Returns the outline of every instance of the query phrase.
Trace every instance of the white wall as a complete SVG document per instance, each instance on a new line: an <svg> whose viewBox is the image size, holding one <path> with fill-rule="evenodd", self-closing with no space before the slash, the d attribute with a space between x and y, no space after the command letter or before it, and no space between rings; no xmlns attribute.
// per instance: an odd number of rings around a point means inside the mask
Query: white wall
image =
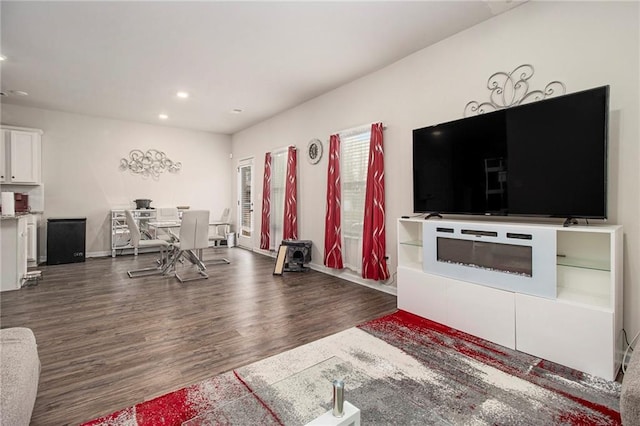
<svg viewBox="0 0 640 426"><path fill-rule="evenodd" d="M536 68L531 82L532 89L541 89L554 79L566 83L569 92L610 84L609 222L623 225L625 230L624 281L625 328L631 336L640 330L640 275L638 267L640 256L640 231L639 122L639 15L639 2L529 2L525 4L401 60L392 65L272 118L253 127L233 135L234 158L254 156L256 160L254 193L255 211L260 212L264 152L293 143L301 149L299 157L299 214L300 238L314 240L313 263L322 264L323 252L327 158L325 154L319 164L311 165L305 160L304 149L311 138L319 138L325 142L325 153L328 148L328 136L337 131L380 119L387 127L384 135L387 220L387 250L391 255L391 272L396 270L396 218L412 213L411 139L412 129L460 118L467 101L488 101L487 78L496 71L511 71L520 64L529 63ZM260 218L257 214L254 233L254 248L259 246Z"/></svg>
<svg viewBox="0 0 640 426"><path fill-rule="evenodd" d="M40 231L40 257L46 254L46 218L87 217L87 255L104 255L110 253L110 208L135 208L133 200L140 198L151 199L153 207L188 205L192 208L210 209L212 217L219 217L225 207L229 206L231 198L232 161L229 157L231 150L230 136L86 116L55 111L7 105L2 105L2 123L42 129L43 181L45 185L44 218ZM157 180L119 170L120 159L128 156L132 149L148 150L153 148L165 152L170 160L182 162L182 170L178 173L162 173Z"/></svg>

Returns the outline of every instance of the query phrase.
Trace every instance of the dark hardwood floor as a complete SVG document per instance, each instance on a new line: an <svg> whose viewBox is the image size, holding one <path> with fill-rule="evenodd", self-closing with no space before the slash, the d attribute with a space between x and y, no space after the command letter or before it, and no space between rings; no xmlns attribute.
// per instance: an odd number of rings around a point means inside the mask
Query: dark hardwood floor
<svg viewBox="0 0 640 426"><path fill-rule="evenodd" d="M39 267L44 277L38 286L0 293L0 324L2 328L19 326L32 328L36 337L42 368L32 425L78 424L194 383L209 377L310 342L396 310L396 297L314 271L273 276L274 259L237 248L217 248L205 250L205 261L225 256L232 264L208 266L210 279L181 284L174 278L157 276L129 279L125 271L152 265L156 254L89 259L84 263Z"/></svg>

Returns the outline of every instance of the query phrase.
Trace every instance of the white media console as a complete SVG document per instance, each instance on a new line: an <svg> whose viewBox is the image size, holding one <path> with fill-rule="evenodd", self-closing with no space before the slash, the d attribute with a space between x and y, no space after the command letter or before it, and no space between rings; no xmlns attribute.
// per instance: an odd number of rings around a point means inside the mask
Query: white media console
<svg viewBox="0 0 640 426"><path fill-rule="evenodd" d="M500 222L429 219L398 219L398 308L508 347L594 375L610 380L614 380L621 364L623 347L622 326L622 227L613 225L571 226Z"/></svg>

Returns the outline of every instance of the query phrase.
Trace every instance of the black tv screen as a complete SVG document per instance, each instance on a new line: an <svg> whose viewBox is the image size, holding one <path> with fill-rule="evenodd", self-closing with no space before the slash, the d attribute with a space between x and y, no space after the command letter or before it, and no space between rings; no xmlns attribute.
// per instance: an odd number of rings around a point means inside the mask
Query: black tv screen
<svg viewBox="0 0 640 426"><path fill-rule="evenodd" d="M609 85L584 91L413 130L413 187L414 213L428 213L535 216L577 218L607 218L607 138Z"/></svg>

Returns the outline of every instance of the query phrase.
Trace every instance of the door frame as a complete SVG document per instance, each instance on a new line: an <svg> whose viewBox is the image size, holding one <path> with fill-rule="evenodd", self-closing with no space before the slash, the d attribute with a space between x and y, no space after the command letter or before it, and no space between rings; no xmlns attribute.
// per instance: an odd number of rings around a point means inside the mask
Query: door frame
<svg viewBox="0 0 640 426"><path fill-rule="evenodd" d="M255 226L255 200L254 157L246 157L238 161L237 168L237 189L236 193L237 203L237 245L240 247L253 250L253 241ZM242 230L243 230L242 213L242 180L241 169L245 167L251 167L251 175L250 190L251 188L250 205L251 212L250 221L250 236L244 236Z"/></svg>

